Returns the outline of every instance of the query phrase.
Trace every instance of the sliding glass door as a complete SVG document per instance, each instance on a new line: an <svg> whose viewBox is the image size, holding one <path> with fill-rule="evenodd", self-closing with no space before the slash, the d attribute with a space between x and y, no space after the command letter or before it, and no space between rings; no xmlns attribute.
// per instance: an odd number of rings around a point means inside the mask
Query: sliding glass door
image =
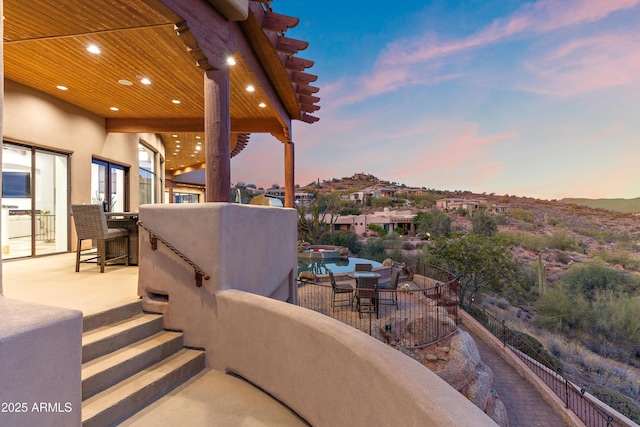
<svg viewBox="0 0 640 427"><path fill-rule="evenodd" d="M68 155L11 143L3 143L2 168L2 258L6 259L64 252L68 251L68 193L69 189L68 172Z"/></svg>

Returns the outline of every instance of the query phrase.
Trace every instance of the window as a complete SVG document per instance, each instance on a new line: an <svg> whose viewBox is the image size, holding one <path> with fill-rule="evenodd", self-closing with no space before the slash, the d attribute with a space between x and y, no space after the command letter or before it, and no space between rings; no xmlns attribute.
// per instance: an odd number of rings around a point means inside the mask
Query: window
<svg viewBox="0 0 640 427"><path fill-rule="evenodd" d="M174 192L174 202L177 203L198 203L199 201L199 194L191 193L180 193Z"/></svg>
<svg viewBox="0 0 640 427"><path fill-rule="evenodd" d="M140 190L139 201L140 204L156 203L156 176L155 167L156 153L152 150L143 144L139 142L139 192Z"/></svg>
<svg viewBox="0 0 640 427"><path fill-rule="evenodd" d="M92 164L91 187L91 203L103 205L105 211L116 212L123 212L128 210L128 195L126 182L128 177L128 169L123 166L98 159L93 159Z"/></svg>

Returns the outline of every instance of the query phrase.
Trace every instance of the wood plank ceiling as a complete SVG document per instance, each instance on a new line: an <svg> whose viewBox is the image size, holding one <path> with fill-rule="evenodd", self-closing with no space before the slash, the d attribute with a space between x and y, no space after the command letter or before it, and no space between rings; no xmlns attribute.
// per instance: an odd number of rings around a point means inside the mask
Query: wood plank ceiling
<svg viewBox="0 0 640 427"><path fill-rule="evenodd" d="M202 121L204 116L203 73L189 54L174 26L183 20L156 0L4 0L4 45L5 77L78 106L107 119L148 119L153 123L182 119L186 121ZM232 134L231 143L232 156L238 154L248 142L248 132L234 131L234 121L260 123L266 132L282 130L277 111L244 58L237 58L237 64L230 69ZM165 142L166 172L202 167L204 158L204 134L190 130L186 132L177 126L175 132L164 128L161 134ZM281 34L294 19L271 13L268 5L257 10L259 18L271 33L263 38L273 37L274 25L281 31L276 41L286 39ZM299 97L309 96L318 88L310 88L303 80L298 86L293 79L308 76L300 71L314 64L308 63L291 63L286 72ZM316 111L318 98L297 100L300 104L299 119L312 123L318 119L307 114ZM304 61L285 53L281 61ZM91 45L99 47L101 54L90 53L86 48ZM294 65L299 71L292 71Z"/></svg>

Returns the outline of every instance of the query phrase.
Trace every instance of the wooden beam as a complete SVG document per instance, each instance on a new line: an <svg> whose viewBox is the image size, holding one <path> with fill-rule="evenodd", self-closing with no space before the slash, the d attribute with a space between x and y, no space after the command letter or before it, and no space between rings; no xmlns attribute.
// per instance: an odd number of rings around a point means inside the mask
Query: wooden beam
<svg viewBox="0 0 640 427"><path fill-rule="evenodd" d="M310 115L306 113L305 112L302 116L301 120L307 123L311 123L310 124L317 122L319 119L320 118L316 117Z"/></svg>
<svg viewBox="0 0 640 427"><path fill-rule="evenodd" d="M293 55L297 53L301 50L303 50L307 48L309 44L308 42L290 38L283 36L279 36L277 40L277 44L274 48L278 51L286 54Z"/></svg>
<svg viewBox="0 0 640 427"><path fill-rule="evenodd" d="M314 65L313 61L295 57L293 56L287 56L286 60L284 64L286 69L294 71L303 71L304 69L312 67Z"/></svg>
<svg viewBox="0 0 640 427"><path fill-rule="evenodd" d="M277 32L282 33L286 32L290 28L295 27L299 22L299 18L280 14L268 11L265 11L261 24L261 25L265 30Z"/></svg>
<svg viewBox="0 0 640 427"><path fill-rule="evenodd" d="M321 107L317 105L315 105L301 104L300 107L301 107L301 111L309 113L312 113L316 111L320 110Z"/></svg>
<svg viewBox="0 0 640 427"><path fill-rule="evenodd" d="M319 88L318 87L310 86L311 85L298 84L296 90L297 94L308 95L313 95L313 94L318 92Z"/></svg>
<svg viewBox="0 0 640 427"><path fill-rule="evenodd" d="M319 76L302 72L293 72L291 79L292 82L298 84L306 85L311 82L315 82Z"/></svg>
<svg viewBox="0 0 640 427"><path fill-rule="evenodd" d="M165 118L145 118L141 119L133 118L107 118L105 121L105 130L109 133L161 133L184 132L195 132L200 133L204 132L204 118L177 119ZM277 119L253 118L242 118L240 119L231 119L231 132L236 133L282 133L282 125Z"/></svg>
<svg viewBox="0 0 640 427"><path fill-rule="evenodd" d="M314 96L304 95L299 95L299 100L301 104L303 104L312 105L320 101L320 98Z"/></svg>

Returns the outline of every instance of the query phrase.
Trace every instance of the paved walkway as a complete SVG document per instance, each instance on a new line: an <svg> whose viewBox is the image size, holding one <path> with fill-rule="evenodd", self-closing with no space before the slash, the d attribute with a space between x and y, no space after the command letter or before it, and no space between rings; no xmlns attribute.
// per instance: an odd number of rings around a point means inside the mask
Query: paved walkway
<svg viewBox="0 0 640 427"><path fill-rule="evenodd" d="M497 352L487 345L478 337L465 328L460 327L474 338L483 362L490 367L494 374L493 387L506 407L510 427L563 427L567 425L562 419L528 382L501 357Z"/></svg>

